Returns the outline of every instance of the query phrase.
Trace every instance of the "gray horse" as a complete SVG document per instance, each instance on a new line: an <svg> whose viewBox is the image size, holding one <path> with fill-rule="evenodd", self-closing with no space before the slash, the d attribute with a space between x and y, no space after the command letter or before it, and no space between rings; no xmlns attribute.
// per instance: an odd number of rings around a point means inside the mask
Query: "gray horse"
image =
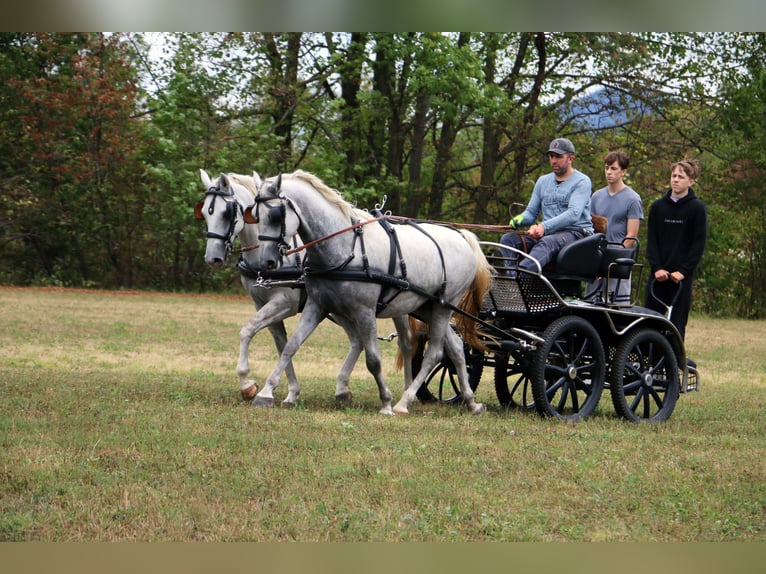
<svg viewBox="0 0 766 574"><path fill-rule="evenodd" d="M492 269L481 251L476 236L470 232L436 224L389 225L385 217L363 216L332 189L310 173L297 171L266 182L261 186L254 206L245 213L261 227L259 258L262 269L277 269L293 250L287 241L297 232L307 251L305 263L305 282L308 298L297 329L288 341L275 368L254 400L254 404L273 404L273 392L283 372L300 346L328 314L347 319L360 336L365 351L366 365L378 385L382 414L406 413L424 379L446 351L458 371L461 399L471 413L484 413L485 406L476 402L467 379L463 340L450 326L450 319L455 309L457 330L467 343L480 347L476 322L470 319L480 309L482 300L491 285ZM430 338L419 373L405 390L400 401L392 408L392 396L383 378L377 339L377 317L402 317L411 313L429 324Z"/></svg>
<svg viewBox="0 0 766 574"><path fill-rule="evenodd" d="M245 222L243 215L246 208L252 206L262 181L258 173L248 176L231 173L222 175L214 180L202 168L199 175L206 190L204 196L195 206L195 217L206 222L207 232L205 262L216 269L225 264L230 253L236 251L243 254L239 263L242 285L252 298L257 313L239 330L240 345L236 371L239 378L240 392L243 399L252 401L259 389L257 383L249 377L249 346L254 336L265 327L270 331L279 354L283 352L287 339L284 320L299 313L306 301L306 292L300 279L303 271L301 258L296 254L278 273L262 271L257 254L259 229L257 224ZM346 330L350 343L349 352L337 376L335 395L338 400L351 400L352 394L349 385L350 375L364 347L349 322L340 317L334 320ZM409 323L401 318L396 318L399 348L397 367L404 369L405 389L412 379L411 366L412 347ZM286 406L296 405L300 391L300 386L291 361L285 365L288 381L288 394L282 403ZM234 250L232 245L236 237L243 247ZM301 246L300 238L295 234L292 246ZM276 278L275 287L271 285L269 278Z"/></svg>

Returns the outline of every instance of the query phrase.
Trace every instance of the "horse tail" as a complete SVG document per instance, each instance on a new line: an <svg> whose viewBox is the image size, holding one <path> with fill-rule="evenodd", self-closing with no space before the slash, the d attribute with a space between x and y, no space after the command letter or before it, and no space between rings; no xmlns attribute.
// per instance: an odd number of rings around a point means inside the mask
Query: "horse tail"
<svg viewBox="0 0 766 574"><path fill-rule="evenodd" d="M477 316L482 307L484 297L491 287L493 273L493 269L481 249L476 235L469 231L462 229L461 232L473 250L477 261L477 270L470 288L463 294L457 308L466 313L455 313L455 326L457 331L466 343L473 347L482 351L486 350L485 345L480 337L481 333L477 322L472 318Z"/></svg>

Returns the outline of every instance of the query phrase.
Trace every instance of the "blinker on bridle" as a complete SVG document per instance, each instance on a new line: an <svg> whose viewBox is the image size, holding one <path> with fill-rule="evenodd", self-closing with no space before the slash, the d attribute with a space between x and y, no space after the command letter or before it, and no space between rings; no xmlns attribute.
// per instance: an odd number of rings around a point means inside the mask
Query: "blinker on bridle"
<svg viewBox="0 0 766 574"><path fill-rule="evenodd" d="M290 206L294 213L300 218L291 201L280 194L281 182L282 175L280 173L276 180L269 185L262 196L260 189L255 199L254 210L251 209L251 213L256 223L260 222L261 216L261 204L264 204L264 209L267 210L265 215L270 223L280 223L280 236L275 236L263 235L259 234L257 238L261 241L273 242L278 244L280 255L282 255L291 247L286 241L286 204ZM275 206L267 203L275 199L279 200L279 204Z"/></svg>
<svg viewBox="0 0 766 574"><path fill-rule="evenodd" d="M208 188L203 197L195 206L195 215L198 219L202 219L202 215L201 211L204 205L204 201L209 196L213 196L208 209L208 214L213 215L215 211L216 198L220 196L224 204L224 218L228 220L229 226L225 236L207 230L206 237L223 241L227 252L230 252L232 248L232 237L237 221L237 208L239 205L232 190L223 191L217 186ZM226 197L231 197L233 201L228 201Z"/></svg>

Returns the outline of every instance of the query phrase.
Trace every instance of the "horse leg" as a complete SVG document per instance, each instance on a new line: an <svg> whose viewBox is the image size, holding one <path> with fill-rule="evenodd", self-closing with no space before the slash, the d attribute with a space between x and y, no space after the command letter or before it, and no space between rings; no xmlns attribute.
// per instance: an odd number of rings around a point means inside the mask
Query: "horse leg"
<svg viewBox="0 0 766 574"><path fill-rule="evenodd" d="M363 348L362 343L352 323L344 318L334 316L335 321L343 328L346 333L350 343L349 351L336 378L336 384L335 397L337 401L348 402L352 399L352 393L349 387L351 373L358 360Z"/></svg>
<svg viewBox="0 0 766 574"><path fill-rule="evenodd" d="M386 415L393 415L392 404L392 395L385 382L383 375L381 356L377 336L377 320L373 309L360 309L353 314L354 318L355 331L358 335L364 348L366 364L368 370L373 376L379 389L379 395L382 405L380 413Z"/></svg>
<svg viewBox="0 0 766 574"><path fill-rule="evenodd" d="M236 370L239 380L240 386L239 386L241 397L245 400L251 400L259 390L257 383L253 379L249 378L249 346L251 341L255 334L260 328L255 325L258 321L258 313L241 328L239 335L240 340L239 355Z"/></svg>
<svg viewBox="0 0 766 574"><path fill-rule="evenodd" d="M461 397L464 405L471 414L483 414L486 410L485 405L476 402L468 380L467 369L465 359L465 354L463 342L459 335L449 327L445 332L444 347L447 354L452 361L457 370L461 393Z"/></svg>
<svg viewBox="0 0 766 574"><path fill-rule="evenodd" d="M404 374L404 384L403 389L406 390L411 384L413 379L412 366L412 359L414 352L414 343L415 331L411 327L411 321L408 316L398 316L392 318L398 335L397 340L401 360L401 364Z"/></svg>
<svg viewBox="0 0 766 574"><path fill-rule="evenodd" d="M285 370L288 382L288 393L286 397L283 401L283 406L288 407L292 407L296 405L301 389L294 368L292 360L287 363ZM279 354L281 355L288 340L285 326L283 321L278 321L268 327L274 341Z"/></svg>
<svg viewBox="0 0 766 574"><path fill-rule="evenodd" d="M299 348L327 315L326 311L317 305L313 300L309 299L306 304L296 330L286 343L275 368L265 381L263 389L256 395L252 402L253 406L273 406L274 400L273 391L278 385L282 374Z"/></svg>
<svg viewBox="0 0 766 574"><path fill-rule="evenodd" d="M258 391L258 385L253 379L249 378L249 346L254 336L262 329L277 323L281 324L281 347L277 337L279 333L271 332L280 354L287 338L282 320L298 313L298 303L295 297L285 297L278 295L270 299L256 311L255 315L242 327L239 334L240 340L239 354L236 371L239 378L241 395L244 400L252 400ZM293 366L289 364L288 378ZM298 384L296 379L294 385Z"/></svg>

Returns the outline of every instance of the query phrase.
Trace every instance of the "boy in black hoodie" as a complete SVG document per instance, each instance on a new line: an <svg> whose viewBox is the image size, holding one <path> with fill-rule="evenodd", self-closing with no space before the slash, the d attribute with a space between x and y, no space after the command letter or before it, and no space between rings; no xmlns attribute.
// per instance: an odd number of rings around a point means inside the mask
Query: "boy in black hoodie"
<svg viewBox="0 0 766 574"><path fill-rule="evenodd" d="M698 165L693 161L683 160L673 164L670 179L671 189L651 205L648 217L648 232L646 253L652 271L646 293L645 307L665 314L667 304L671 303L680 284L680 292L671 313L670 319L683 338L692 300L692 287L694 272L701 259L707 239L707 216L705 204L697 197L692 188L700 173ZM659 301L652 295L650 287L653 278L655 282L654 291Z"/></svg>

